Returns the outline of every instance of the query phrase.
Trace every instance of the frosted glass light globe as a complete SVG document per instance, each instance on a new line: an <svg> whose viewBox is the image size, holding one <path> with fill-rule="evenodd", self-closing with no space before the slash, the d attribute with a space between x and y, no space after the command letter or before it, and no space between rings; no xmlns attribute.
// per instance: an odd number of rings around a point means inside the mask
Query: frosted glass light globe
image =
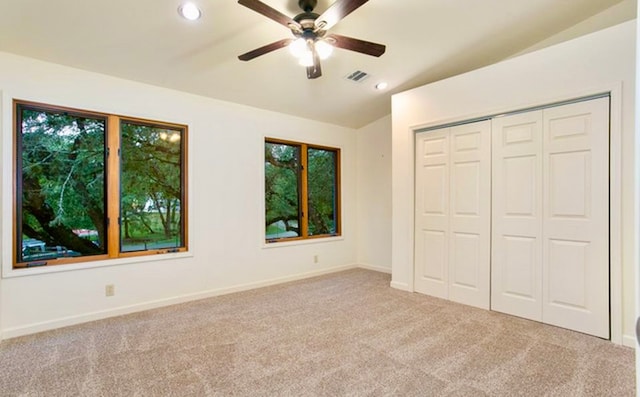
<svg viewBox="0 0 640 397"><path fill-rule="evenodd" d="M323 40L320 40L315 43L315 47L319 57L323 60L327 59L332 53L333 51L333 46Z"/></svg>
<svg viewBox="0 0 640 397"><path fill-rule="evenodd" d="M289 49L292 55L297 58L301 58L301 57L305 56L305 53L310 52L309 51L306 40L302 38L298 38L289 44Z"/></svg>

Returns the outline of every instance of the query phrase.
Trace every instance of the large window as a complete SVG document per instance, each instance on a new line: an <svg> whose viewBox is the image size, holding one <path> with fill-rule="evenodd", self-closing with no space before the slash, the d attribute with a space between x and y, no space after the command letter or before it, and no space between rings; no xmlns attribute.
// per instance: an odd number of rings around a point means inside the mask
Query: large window
<svg viewBox="0 0 640 397"><path fill-rule="evenodd" d="M340 204L339 197L340 153L338 149L285 141L266 139L265 144L265 235L268 242L340 235Z"/></svg>
<svg viewBox="0 0 640 397"><path fill-rule="evenodd" d="M130 119L117 116L15 101L16 124L15 243L14 267L27 267L186 250L186 126Z"/></svg>

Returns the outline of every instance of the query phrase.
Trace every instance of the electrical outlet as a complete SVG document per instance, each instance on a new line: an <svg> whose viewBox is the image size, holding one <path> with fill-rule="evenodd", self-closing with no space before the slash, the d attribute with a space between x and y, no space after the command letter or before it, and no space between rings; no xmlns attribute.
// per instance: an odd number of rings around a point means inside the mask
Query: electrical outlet
<svg viewBox="0 0 640 397"><path fill-rule="evenodd" d="M315 264L319 263L319 255L314 255L313 258L314 265Z"/></svg>
<svg viewBox="0 0 640 397"><path fill-rule="evenodd" d="M115 295L115 287L113 284L109 284L105 286L105 296L109 297Z"/></svg>

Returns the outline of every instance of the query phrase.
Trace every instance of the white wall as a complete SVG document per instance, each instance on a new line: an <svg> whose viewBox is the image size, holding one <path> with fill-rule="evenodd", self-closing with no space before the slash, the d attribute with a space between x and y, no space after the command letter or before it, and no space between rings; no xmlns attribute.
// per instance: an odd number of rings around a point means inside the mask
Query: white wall
<svg viewBox="0 0 640 397"><path fill-rule="evenodd" d="M362 128L357 131L357 180L358 202L357 209L358 229L357 252L358 264L363 267L391 273L391 116L389 115L374 122Z"/></svg>
<svg viewBox="0 0 640 397"><path fill-rule="evenodd" d="M264 284L353 266L356 262L356 130L283 115L20 57L0 52L0 87L2 103L0 131L2 190L0 209L2 216L1 240L3 277L0 281L0 330L5 338L107 316ZM163 121L182 123L189 125L189 254L173 254L143 261L125 260L98 263L88 267L73 265L17 270L11 270L12 203L12 98ZM342 205L343 237L303 243L264 246L264 190L263 165L265 136L315 143L342 148ZM106 298L103 292L106 284L115 284L115 297ZM313 255L319 255L319 264L313 264Z"/></svg>
<svg viewBox="0 0 640 397"><path fill-rule="evenodd" d="M413 128L417 126L435 125L503 112L604 91L612 90L612 145L620 147L621 154L612 159L612 173L619 175L621 206L612 201L612 224L618 218L620 228L612 230L613 239L618 236L618 245L612 247L613 253L617 248L622 258L613 258L612 268L619 266L621 274L612 275L613 281L623 285L613 289L612 312L618 313L619 323L612 322L612 338L617 342L633 346L634 302L634 280L635 274L634 249L638 237L634 231L635 207L634 180L634 101L635 79L635 22L631 21L551 47L481 69L395 95L392 99L392 233L392 287L413 291L413 201L414 183Z"/></svg>

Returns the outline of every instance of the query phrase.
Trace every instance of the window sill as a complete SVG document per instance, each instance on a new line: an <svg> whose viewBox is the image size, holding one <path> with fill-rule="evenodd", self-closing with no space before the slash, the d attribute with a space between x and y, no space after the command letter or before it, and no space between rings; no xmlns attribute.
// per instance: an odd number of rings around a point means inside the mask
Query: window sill
<svg viewBox="0 0 640 397"><path fill-rule="evenodd" d="M345 236L336 236L334 237L311 238L307 239L288 241L277 241L269 243L263 242L262 248L264 249L295 246L309 244L332 243L330 242L343 241Z"/></svg>
<svg viewBox="0 0 640 397"><path fill-rule="evenodd" d="M176 253L167 253L152 255L103 260L87 262L49 266L26 268L8 268L3 269L2 278L11 278L63 272L76 271L124 265L147 262L188 258L193 257L192 252L180 252Z"/></svg>

